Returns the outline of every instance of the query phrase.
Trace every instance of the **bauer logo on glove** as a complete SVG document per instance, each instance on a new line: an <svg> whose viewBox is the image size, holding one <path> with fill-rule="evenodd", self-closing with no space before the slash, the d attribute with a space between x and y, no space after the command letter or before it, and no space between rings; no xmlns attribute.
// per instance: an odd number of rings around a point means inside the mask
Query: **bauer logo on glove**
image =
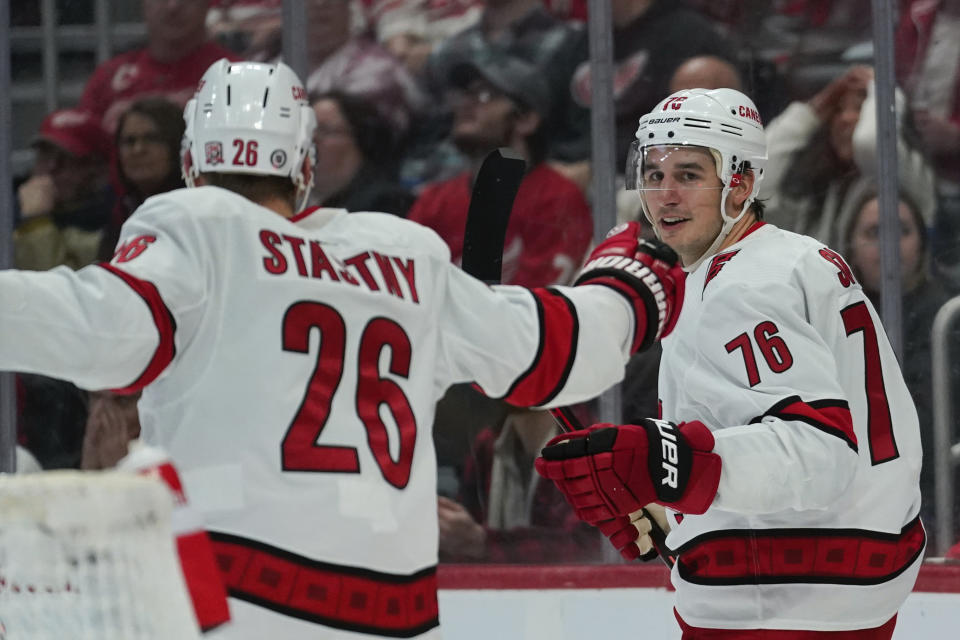
<svg viewBox="0 0 960 640"><path fill-rule="evenodd" d="M657 503L688 514L702 514L712 503L718 488L721 469L721 459L713 450L715 438L706 426L697 421L677 425L661 420L645 419L638 425L597 424L587 429L559 435L548 443L535 463L538 473L554 482L572 506L580 519L592 524L630 514L650 503Z"/></svg>
<svg viewBox="0 0 960 640"><path fill-rule="evenodd" d="M656 434L659 438L659 447L652 441L648 454L651 471L656 478L656 465L659 461L662 476L659 483L658 495L663 496L664 500L672 502L679 499L686 487L680 484L679 467L689 468L690 462L690 449L685 447L681 450L679 446L679 434L675 424L660 419L649 419L656 427ZM685 458L681 463L680 459L681 454Z"/></svg>
<svg viewBox="0 0 960 640"><path fill-rule="evenodd" d="M602 285L614 290L625 298L634 310L637 325L630 352L642 350L654 341L667 336L676 324L682 305L686 273L681 268L677 254L664 243L639 238L640 228L638 223L632 222L615 227L601 243L593 250L575 282L576 285Z"/></svg>

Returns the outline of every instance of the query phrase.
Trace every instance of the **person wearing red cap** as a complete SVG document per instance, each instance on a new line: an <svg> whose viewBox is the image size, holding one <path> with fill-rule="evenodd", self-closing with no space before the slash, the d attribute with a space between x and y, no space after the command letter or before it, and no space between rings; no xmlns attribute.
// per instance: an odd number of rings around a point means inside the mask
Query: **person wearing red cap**
<svg viewBox="0 0 960 640"><path fill-rule="evenodd" d="M75 269L93 262L96 257L102 228L107 220L110 209L108 181L109 140L100 127L98 119L91 112L75 109L65 109L51 112L44 120L32 145L36 153L36 159L29 178L18 187L20 223L14 233L15 265L19 269L44 270L63 264Z"/></svg>

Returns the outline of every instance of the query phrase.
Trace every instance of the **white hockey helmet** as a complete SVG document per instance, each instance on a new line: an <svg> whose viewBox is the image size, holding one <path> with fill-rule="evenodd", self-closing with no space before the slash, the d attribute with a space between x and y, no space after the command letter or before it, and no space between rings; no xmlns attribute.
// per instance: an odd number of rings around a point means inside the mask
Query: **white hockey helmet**
<svg viewBox="0 0 960 640"><path fill-rule="evenodd" d="M752 100L742 93L732 89L723 88L714 90L692 89L675 92L661 102L649 113L641 117L634 142L628 155L626 170L626 185L628 189L637 189L641 187L643 168L644 149L653 146L694 146L708 148L714 157L718 176L723 186L720 207L723 224L720 233L714 243L696 263L685 268L692 270L707 256L712 255L721 244L735 223L740 220L758 194L767 160L767 147L762 121ZM752 190L739 213L733 217L726 215L725 204L730 189L738 183L747 167L753 170L754 180ZM652 222L641 188L641 204L646 217Z"/></svg>
<svg viewBox="0 0 960 640"><path fill-rule="evenodd" d="M316 122L314 111L308 104L306 90L295 72L284 63L231 62L224 58L212 64L203 75L196 92L184 109L185 129L181 151L183 176L187 185L193 187L198 174L210 172L289 177L297 189L297 208L302 208L312 187L315 162L313 139Z"/></svg>

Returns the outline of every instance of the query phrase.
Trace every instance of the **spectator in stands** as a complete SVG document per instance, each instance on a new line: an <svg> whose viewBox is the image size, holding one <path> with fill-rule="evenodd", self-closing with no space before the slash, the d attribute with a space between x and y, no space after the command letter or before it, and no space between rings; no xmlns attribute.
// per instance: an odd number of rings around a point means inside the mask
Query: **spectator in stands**
<svg viewBox="0 0 960 640"><path fill-rule="evenodd" d="M895 47L897 79L906 90L911 114L916 122L926 151L931 157L936 173L938 208L933 247L934 258L939 272L947 277L949 286L960 291L960 0L911 0L901 3L903 9L897 29Z"/></svg>
<svg viewBox="0 0 960 640"><path fill-rule="evenodd" d="M17 384L18 436L19 444L30 453L43 469L79 468L80 464L85 421L87 416L87 394L69 382L40 375L20 373L16 375Z"/></svg>
<svg viewBox="0 0 960 640"><path fill-rule="evenodd" d="M125 394L118 394L108 391L89 392L89 405L82 446L80 465L82 469L95 470L114 468L117 462L128 454L128 444L140 435L140 424L137 403L141 393Z"/></svg>
<svg viewBox="0 0 960 640"><path fill-rule="evenodd" d="M108 220L111 198L108 187L108 173L109 141L92 113L74 109L54 111L45 118L33 143L36 156L30 177L18 187L17 196L20 221L14 233L14 264L17 269L46 270L62 264L76 269L95 261L103 227Z"/></svg>
<svg viewBox="0 0 960 640"><path fill-rule="evenodd" d="M528 172L521 184L506 233L503 261L503 282L537 287L567 282L579 266L593 235L590 209L578 187L545 162L545 141L541 114L549 111L550 91L540 72L532 65L491 48L475 54L474 60L451 69L450 85L459 88L451 96L454 107L452 142L471 162L470 168L447 180L425 187L407 217L435 229L450 247L453 261L459 262L462 256L465 224L474 175L482 158L491 150L504 146L513 148L527 160ZM438 447L438 462L441 467L459 465L470 442L469 436L499 420L481 421L480 416L503 415L504 403L486 398L466 385L454 385L438 404L434 432Z"/></svg>
<svg viewBox="0 0 960 640"><path fill-rule="evenodd" d="M465 463L458 500L438 496L439 544L441 561L473 561L533 563L600 561L602 552L597 530L581 523L553 484L542 480L533 469L533 461L547 441L559 432L550 412L512 408L497 429L487 428L480 432Z"/></svg>
<svg viewBox="0 0 960 640"><path fill-rule="evenodd" d="M419 85L402 64L386 50L365 34L362 7L356 0L307 0L307 10L309 27L308 48L308 65L310 70L306 82L307 91L316 94L337 90L347 94L360 96L378 107L397 133L404 135L409 129L411 121L426 105L426 98Z"/></svg>
<svg viewBox="0 0 960 640"><path fill-rule="evenodd" d="M456 87L452 141L474 164L473 168L445 181L427 187L414 204L408 217L436 230L450 247L453 260L459 263L463 249L464 228L470 197L472 178L479 163L488 152L499 147L511 147L527 160L528 172L520 186L506 234L503 262L503 279L505 283L536 287L568 282L584 257L592 236L591 211L578 187L545 163L546 145L543 115L550 111L550 91L537 68L519 59L490 49L451 70L450 85Z"/></svg>
<svg viewBox="0 0 960 640"><path fill-rule="evenodd" d="M275 37L276 33L282 30L282 0L212 0L206 19L207 27L212 37L225 46L247 59L252 59L255 54L266 48Z"/></svg>
<svg viewBox="0 0 960 640"><path fill-rule="evenodd" d="M548 84L552 104L550 112L543 114L550 137L547 156L550 160L566 164L584 162L590 158L589 111L573 101L570 91L570 80L576 67L588 58L587 32L582 25L574 25L552 15L540 0L485 0L483 13L479 22L439 45L427 61L427 82L434 95L441 95L449 86L450 70L478 53L494 48L523 60L535 67Z"/></svg>
<svg viewBox="0 0 960 640"><path fill-rule="evenodd" d="M137 100L119 118L115 141L117 164L116 168L122 192L111 220L104 233L100 249L100 259L108 261L112 258L122 222L148 197L184 186L180 166L180 147L185 127L181 108L164 97L150 97Z"/></svg>
<svg viewBox="0 0 960 640"><path fill-rule="evenodd" d="M544 4L551 13L562 19L571 21L582 22L586 22L588 18L588 0L543 0Z"/></svg>
<svg viewBox="0 0 960 640"><path fill-rule="evenodd" d="M481 17L483 0L367 0L370 26L378 42L400 61L415 78L422 78L428 57L435 47L459 32L476 24Z"/></svg>
<svg viewBox="0 0 960 640"><path fill-rule="evenodd" d="M944 288L930 277L925 224L918 207L904 190L900 195L898 212L901 232L900 253L902 300L903 354L910 354L903 359L902 369L905 381L914 400L918 412L924 458L920 479L922 502L921 515L927 524L932 525L935 520L933 446L933 426L931 380L931 332L934 316L949 297ZM879 232L879 209L876 187L865 183L851 196L854 213L846 222L842 250L865 293L878 309L880 303L881 287ZM954 363L952 372L953 386L960 384L960 363ZM950 353L960 353L960 332L955 332ZM930 525L928 534L933 536L936 529ZM956 474L956 481L960 482L960 474Z"/></svg>
<svg viewBox="0 0 960 640"><path fill-rule="evenodd" d="M960 0L909 1L903 3L903 10L896 34L897 73L899 82L907 89L909 104L926 148L934 157L938 178L949 181L960 191L960 81Z"/></svg>
<svg viewBox="0 0 960 640"><path fill-rule="evenodd" d="M731 43L714 28L713 24L697 12L674 0L611 0L612 19L614 28L613 40L614 76L614 102L616 125L616 158L626 158L629 146L635 138L636 126L640 117L648 112L669 93L669 82L675 71L684 61L696 56L715 56L735 64L735 52ZM591 100L591 83L589 63L584 61L575 71L572 83L574 97L580 104L589 107Z"/></svg>
<svg viewBox="0 0 960 640"><path fill-rule="evenodd" d="M742 92L744 90L742 78L737 66L728 60L715 56L696 56L686 60L674 71L669 83L669 93L674 93L681 90L696 88L710 89L725 88L735 89Z"/></svg>
<svg viewBox="0 0 960 640"><path fill-rule="evenodd" d="M305 0L308 29L306 89L313 94L337 91L362 97L378 107L399 133L406 134L412 119L426 106L426 97L417 81L408 71L402 62L368 35L367 12L374 9L367 6L370 0ZM282 54L282 22L279 17L267 19L259 25L256 37L245 54L249 59L276 62Z"/></svg>
<svg viewBox="0 0 960 640"><path fill-rule="evenodd" d="M874 99L873 69L863 66L854 66L830 83L807 102L794 102L766 127L769 161L763 178L762 193L769 198L767 220L780 227L812 236L830 246L840 246L845 223L852 217L854 203L851 195L858 192L858 182L875 180L877 169L876 109ZM934 208L933 172L922 153L909 143L909 127L902 121L898 127L897 159L900 187L916 204L927 228L932 224ZM898 89L898 101L903 99Z"/></svg>
<svg viewBox="0 0 960 640"><path fill-rule="evenodd" d="M317 205L342 208L352 211L380 211L405 216L413 202L413 195L399 184L396 175L399 143L394 128L381 115L375 106L360 97L336 91L311 97L311 103L317 117L316 142L317 160L312 200Z"/></svg>
<svg viewBox="0 0 960 640"><path fill-rule="evenodd" d="M143 15L147 33L147 43L145 47L121 54L99 65L86 84L79 105L96 114L106 131L111 135L115 132L118 119L137 98L153 95L165 96L182 108L193 94L201 76L212 63L223 57L233 60L240 59L229 50L208 39L205 21L211 0L183 0L176 2L168 0L142 0Z"/></svg>

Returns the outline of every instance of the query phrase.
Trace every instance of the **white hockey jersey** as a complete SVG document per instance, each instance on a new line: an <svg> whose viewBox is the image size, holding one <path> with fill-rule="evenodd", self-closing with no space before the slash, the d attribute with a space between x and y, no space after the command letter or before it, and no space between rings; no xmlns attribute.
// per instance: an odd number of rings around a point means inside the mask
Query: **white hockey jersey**
<svg viewBox="0 0 960 640"><path fill-rule="evenodd" d="M877 314L841 256L811 238L758 222L743 239L704 263L687 278L685 300L676 330L664 341L659 384L663 417L674 422L700 420L713 431L723 467L717 497L706 514L673 518L667 544L681 553L672 575L680 617L695 627L797 629L832 631L876 627L891 619L912 589L921 561L926 538L919 520L921 451L917 413Z"/></svg>
<svg viewBox="0 0 960 640"><path fill-rule="evenodd" d="M180 470L190 502L204 513L230 594L234 622L213 633L213 638L277 638L434 637L438 626L435 571L437 556L436 472L431 430L436 402L451 383L475 381L489 394L523 405L567 404L591 398L621 378L633 332L633 313L624 299L602 286L530 291L516 287L489 287L450 265L447 245L429 229L391 215L320 209L288 220L233 193L211 186L151 197L124 225L116 255L110 264L38 273L0 272L0 368L59 376L86 388L145 388L139 406L143 440L166 449Z"/></svg>

